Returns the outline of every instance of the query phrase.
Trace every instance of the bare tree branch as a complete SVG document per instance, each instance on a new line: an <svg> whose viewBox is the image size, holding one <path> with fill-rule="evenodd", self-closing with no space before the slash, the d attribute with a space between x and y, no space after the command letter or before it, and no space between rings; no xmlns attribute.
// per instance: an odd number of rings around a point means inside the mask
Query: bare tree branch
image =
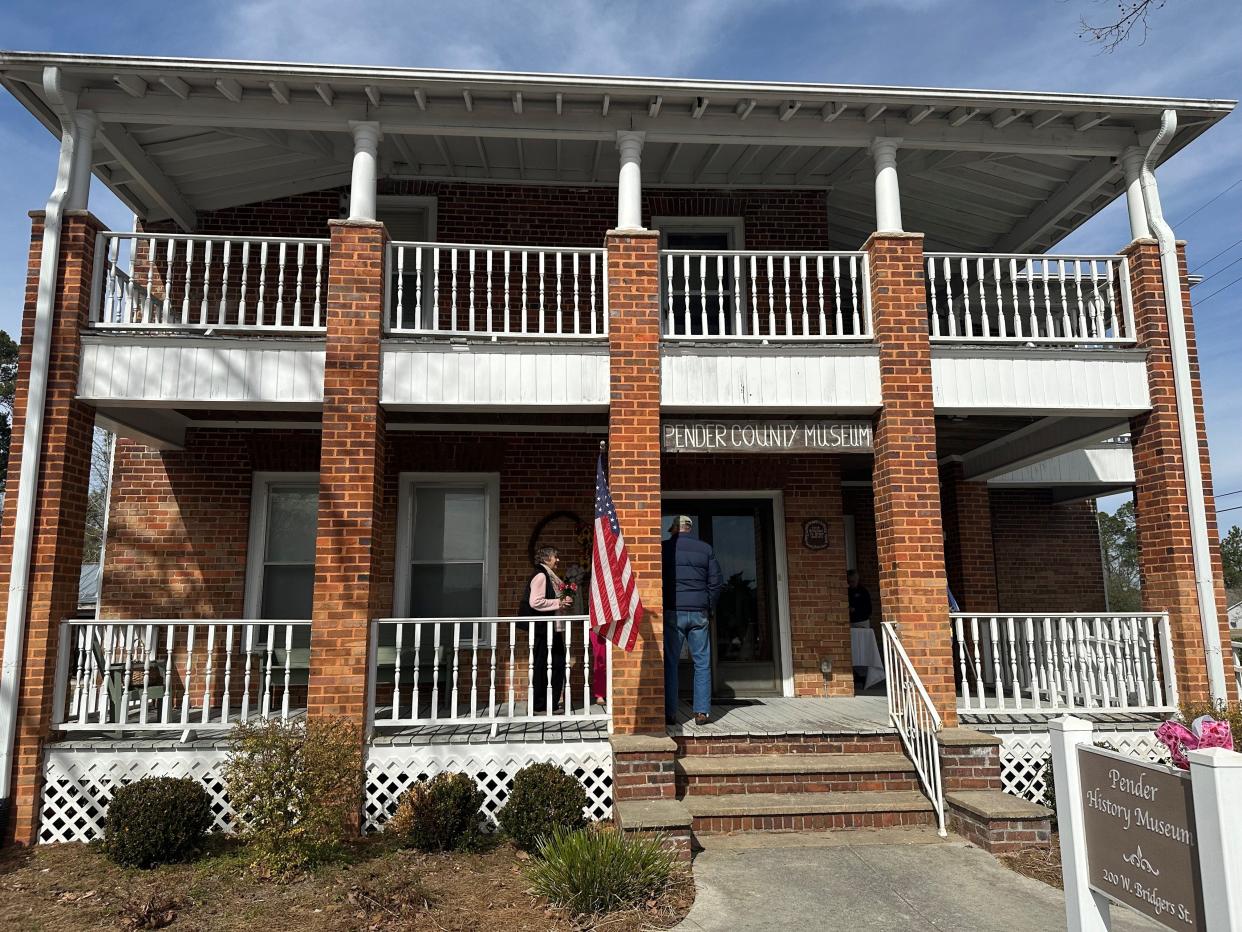
<svg viewBox="0 0 1242 932"><path fill-rule="evenodd" d="M1118 18L1110 23L1090 23L1086 17L1080 18L1080 28L1079 37L1100 44L1104 52L1111 52L1127 41L1136 28L1142 27L1142 37L1138 44L1144 44L1150 31L1149 15L1164 6L1168 0L1118 0L1117 5Z"/></svg>

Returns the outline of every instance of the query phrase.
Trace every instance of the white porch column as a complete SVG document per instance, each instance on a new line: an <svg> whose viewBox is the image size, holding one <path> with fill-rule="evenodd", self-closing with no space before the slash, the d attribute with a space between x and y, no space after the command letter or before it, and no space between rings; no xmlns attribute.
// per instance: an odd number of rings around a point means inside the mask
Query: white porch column
<svg viewBox="0 0 1242 932"><path fill-rule="evenodd" d="M1148 222L1148 218L1141 187L1141 171L1145 153L1141 147L1134 146L1126 148L1121 159L1125 177L1127 206L1132 240L1151 238L1152 234Z"/></svg>
<svg viewBox="0 0 1242 932"><path fill-rule="evenodd" d="M380 123L371 121L351 121L350 126L353 134L354 144L350 196L350 220L372 221L376 219L378 146L381 135Z"/></svg>
<svg viewBox="0 0 1242 932"><path fill-rule="evenodd" d="M66 200L66 210L84 210L88 208L90 186L92 174L93 144L99 121L94 111L76 111L73 116L75 131L74 149Z"/></svg>
<svg viewBox="0 0 1242 932"><path fill-rule="evenodd" d="M618 200L617 229L621 231L643 231L641 205L641 153L646 133L639 131L617 131L617 147L620 153L620 166L618 186Z"/></svg>
<svg viewBox="0 0 1242 932"><path fill-rule="evenodd" d="M875 164L875 192L877 232L884 233L897 233L904 232L902 224L899 185L896 164L896 154L901 138L877 137L872 142L871 149Z"/></svg>

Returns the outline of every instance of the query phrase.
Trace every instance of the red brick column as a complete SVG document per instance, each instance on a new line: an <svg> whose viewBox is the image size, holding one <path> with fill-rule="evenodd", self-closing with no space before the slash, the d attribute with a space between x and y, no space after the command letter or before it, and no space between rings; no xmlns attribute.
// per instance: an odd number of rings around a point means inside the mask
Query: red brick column
<svg viewBox="0 0 1242 932"><path fill-rule="evenodd" d="M663 638L660 541L661 527L659 233L648 231L637 233L610 232L606 239L609 298L610 398L608 461L610 487L646 613L635 648L630 654L614 649L611 704L615 734L663 734Z"/></svg>
<svg viewBox="0 0 1242 932"><path fill-rule="evenodd" d="M384 481L385 417L380 405L381 352L384 312L384 252L387 236L382 223L332 221L326 320L327 333L322 424L319 502L308 715L312 717L340 716L362 725L365 719L370 621L382 611L378 541Z"/></svg>
<svg viewBox="0 0 1242 932"><path fill-rule="evenodd" d="M42 777L42 750L49 736L54 711L52 705L60 621L76 614L95 411L75 399L80 365L81 329L88 318L96 236L105 227L88 212L66 212L60 244L35 520L26 608L26 631L14 753L10 829L13 840L24 845L36 841ZM0 547L0 592L8 594L30 368L44 220L42 212L32 212L32 230L7 483Z"/></svg>
<svg viewBox="0 0 1242 932"><path fill-rule="evenodd" d="M883 407L876 419L873 480L879 576L883 620L899 624L902 643L947 727L957 723L951 634L949 630L932 389L930 347L926 307L921 234L874 234L864 248L870 256L871 291L875 334L880 356L880 376Z"/></svg>
<svg viewBox="0 0 1242 932"><path fill-rule="evenodd" d="M1208 698L1208 682L1193 556L1174 381L1158 246L1153 240L1136 240L1122 253L1128 257L1137 340L1148 351L1147 372L1153 409L1130 420L1135 475L1135 507L1143 608L1147 611L1168 611L1180 694L1184 699L1200 701ZM1203 401L1184 249L1179 246L1179 261L1201 467L1227 690L1234 695L1231 651L1208 448L1203 413Z"/></svg>
<svg viewBox="0 0 1242 932"><path fill-rule="evenodd" d="M990 495L986 482L971 482L964 479L962 465L954 463L942 470L942 503L947 569L950 587L963 611L986 613L995 612L999 609L992 527Z"/></svg>

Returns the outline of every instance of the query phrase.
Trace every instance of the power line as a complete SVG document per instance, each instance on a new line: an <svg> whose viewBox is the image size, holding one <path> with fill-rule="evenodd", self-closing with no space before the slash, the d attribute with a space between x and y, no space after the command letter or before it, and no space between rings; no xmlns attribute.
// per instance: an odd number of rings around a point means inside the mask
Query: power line
<svg viewBox="0 0 1242 932"><path fill-rule="evenodd" d="M1233 495L1242 494L1242 489L1240 489L1224 493L1220 493L1214 497L1219 498L1227 497Z"/></svg>
<svg viewBox="0 0 1242 932"><path fill-rule="evenodd" d="M1193 271L1196 273L1217 258L1233 249L1237 245L1242 244L1242 239L1238 239L1233 243L1210 258L1198 264Z"/></svg>
<svg viewBox="0 0 1242 932"><path fill-rule="evenodd" d="M1176 222L1176 225L1180 225L1188 220L1223 196L1235 187L1242 183L1242 177L1234 182L1198 208Z"/></svg>
<svg viewBox="0 0 1242 932"><path fill-rule="evenodd" d="M1242 506L1234 506L1224 509L1220 509L1217 511L1217 515L1233 511L1242 510Z"/></svg>
<svg viewBox="0 0 1242 932"><path fill-rule="evenodd" d="M1240 276L1216 291L1210 294L1206 298L1200 299L1196 302L1201 308L1203 303L1220 293L1227 290L1242 280L1242 276Z"/></svg>
<svg viewBox="0 0 1242 932"><path fill-rule="evenodd" d="M1212 274L1205 277L1196 284L1200 285L1209 280L1215 277L1225 270L1242 261L1242 256L1240 256Z"/></svg>

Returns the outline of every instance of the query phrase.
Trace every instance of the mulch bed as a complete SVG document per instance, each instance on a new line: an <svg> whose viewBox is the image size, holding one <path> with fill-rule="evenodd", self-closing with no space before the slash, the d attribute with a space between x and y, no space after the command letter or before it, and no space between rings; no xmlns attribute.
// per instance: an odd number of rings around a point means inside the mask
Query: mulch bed
<svg viewBox="0 0 1242 932"><path fill-rule="evenodd" d="M529 893L522 870L526 856L504 843L478 854L427 854L395 848L381 838L358 841L345 862L284 883L258 877L237 843L216 837L209 852L194 863L142 871L122 869L110 863L94 845L64 844L0 852L0 928L37 932L56 930L131 930L167 928L181 932L250 932L266 928L283 932L389 932L395 930L534 932L604 929L628 932L671 927L684 917L694 898L693 884L687 873L660 899L634 911L576 919Z"/></svg>
<svg viewBox="0 0 1242 932"><path fill-rule="evenodd" d="M1059 889L1063 888L1063 883L1060 852L1058 837L1054 834L1048 849L1033 849L1000 856L1000 860L1014 871Z"/></svg>

